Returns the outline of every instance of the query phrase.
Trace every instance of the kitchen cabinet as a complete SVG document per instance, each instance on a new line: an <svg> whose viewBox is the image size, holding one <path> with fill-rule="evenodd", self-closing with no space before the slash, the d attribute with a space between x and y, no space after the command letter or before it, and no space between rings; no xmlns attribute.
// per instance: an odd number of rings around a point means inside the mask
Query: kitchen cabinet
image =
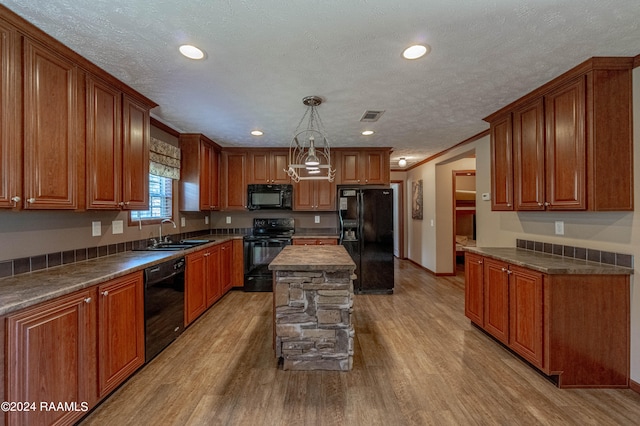
<svg viewBox="0 0 640 426"><path fill-rule="evenodd" d="M123 192L124 208L131 210L147 210L149 206L149 184L148 180L149 168L150 116L149 112L150 106L143 103L125 94L123 98L123 179L124 185Z"/></svg>
<svg viewBox="0 0 640 426"><path fill-rule="evenodd" d="M222 166L221 170L222 176L222 210L245 210L247 205L247 188L246 179L247 151L222 150Z"/></svg>
<svg viewBox="0 0 640 426"><path fill-rule="evenodd" d="M86 413L80 410L81 402L87 402L89 407L96 403L96 315L95 288L80 291L21 311L7 317L7 388L5 398L8 401L34 402L39 405L35 411L8 412L8 424L31 424L36 425L63 424L71 424ZM79 411L38 410L41 402L77 402Z"/></svg>
<svg viewBox="0 0 640 426"><path fill-rule="evenodd" d="M633 210L633 153L631 115L631 80L632 58L591 58L573 69L486 118L491 128L492 183L494 195L493 210L509 210L508 193L510 181L514 186L515 210L556 210L627 211ZM507 117L513 113L512 139L513 143L513 178L509 177L508 144L510 133Z"/></svg>
<svg viewBox="0 0 640 426"><path fill-rule="evenodd" d="M23 36L23 48L24 126L24 209L78 209L78 182L84 182L84 175L80 173L84 152L82 132L84 121L84 113L80 86L77 66L71 61L29 38Z"/></svg>
<svg viewBox="0 0 640 426"><path fill-rule="evenodd" d="M514 209L514 191L513 187L514 183L513 160L512 127L512 115L509 113L491 122L490 126L491 154L491 182L492 194L491 201L493 211L510 211Z"/></svg>
<svg viewBox="0 0 640 426"><path fill-rule="evenodd" d="M268 150L250 150L248 154L248 169L247 184L287 184L291 182L287 171L289 159L289 154L288 150L277 150L272 149Z"/></svg>
<svg viewBox="0 0 640 426"><path fill-rule="evenodd" d="M232 273L232 287L244 287L244 241L241 239L234 239L232 243L233 257L232 264L233 262Z"/></svg>
<svg viewBox="0 0 640 426"><path fill-rule="evenodd" d="M209 273L206 250L201 250L186 256L185 281L185 327L189 325L207 309L207 288L210 282L208 277ZM211 295L211 288L209 292Z"/></svg>
<svg viewBox="0 0 640 426"><path fill-rule="evenodd" d="M21 134L22 128L20 124L22 117L22 94L20 82L20 55L17 31L14 27L0 19L0 208L19 208L22 204L22 155Z"/></svg>
<svg viewBox="0 0 640 426"><path fill-rule="evenodd" d="M219 165L220 151L216 143L201 134L180 134L181 159L180 200L180 211L207 211L220 209Z"/></svg>
<svg viewBox="0 0 640 426"><path fill-rule="evenodd" d="M222 295L222 278L223 274L221 270L222 264L221 248L219 244L204 250L205 266L206 273L205 282L206 308L208 308L214 304Z"/></svg>
<svg viewBox="0 0 640 426"><path fill-rule="evenodd" d="M220 277L221 295L225 294L232 288L233 284L233 246L232 241L228 241L220 244L220 264L219 268L220 272Z"/></svg>
<svg viewBox="0 0 640 426"><path fill-rule="evenodd" d="M108 394L144 364L145 358L144 284L142 272L137 272L108 282L99 286L97 299L98 303L98 396L102 398Z"/></svg>
<svg viewBox="0 0 640 426"><path fill-rule="evenodd" d="M390 151L388 148L382 149L373 149L369 148L361 150L349 150L339 151L339 167L337 175L338 184L363 184L390 185L390 166L389 159Z"/></svg>
<svg viewBox="0 0 640 426"><path fill-rule="evenodd" d="M327 180L302 180L294 184L294 206L293 210L302 211L336 211L336 203L337 189L336 182L330 182Z"/></svg>
<svg viewBox="0 0 640 426"><path fill-rule="evenodd" d="M293 238L293 245L337 245L337 238Z"/></svg>
<svg viewBox="0 0 640 426"><path fill-rule="evenodd" d="M87 209L109 209L144 210L148 209L149 128L150 124L149 112L150 106L133 100L116 87L92 75L86 75L86 119Z"/></svg>
<svg viewBox="0 0 640 426"><path fill-rule="evenodd" d="M465 260L465 314L471 321L542 372L554 379L560 387L627 387L629 362L629 275L600 275L546 274L501 260L467 252Z"/></svg>

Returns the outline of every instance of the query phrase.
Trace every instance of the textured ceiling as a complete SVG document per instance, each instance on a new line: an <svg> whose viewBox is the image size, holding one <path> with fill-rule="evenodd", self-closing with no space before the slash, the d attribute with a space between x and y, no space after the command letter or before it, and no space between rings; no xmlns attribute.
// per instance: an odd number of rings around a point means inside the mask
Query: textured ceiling
<svg viewBox="0 0 640 426"><path fill-rule="evenodd" d="M640 54L640 7L637 0L349 0L300 1L262 0L151 0L0 0L4 5L159 104L151 115L180 131L203 133L223 146L287 146L305 110L302 98L309 95L320 95L325 101L318 109L332 146L392 146L392 165L401 156L409 157L410 165L489 128L482 118L592 56L634 56ZM427 43L433 48L429 55L413 62L401 59L401 50L416 42ZM195 44L207 52L205 61L192 61L181 56L176 49L183 43ZM368 109L386 111L377 123L360 123L361 115ZM257 127L266 133L258 139L248 133ZM359 133L368 128L377 132L366 138Z"/></svg>

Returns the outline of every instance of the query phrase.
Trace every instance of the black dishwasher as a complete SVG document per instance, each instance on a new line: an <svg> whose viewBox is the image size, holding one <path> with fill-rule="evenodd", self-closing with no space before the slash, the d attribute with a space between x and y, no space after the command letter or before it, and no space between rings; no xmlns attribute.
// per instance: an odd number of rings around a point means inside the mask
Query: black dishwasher
<svg viewBox="0 0 640 426"><path fill-rule="evenodd" d="M144 274L145 280L145 361L148 362L152 359L181 334L184 329L184 286L185 258L180 258L165 262L146 269Z"/></svg>

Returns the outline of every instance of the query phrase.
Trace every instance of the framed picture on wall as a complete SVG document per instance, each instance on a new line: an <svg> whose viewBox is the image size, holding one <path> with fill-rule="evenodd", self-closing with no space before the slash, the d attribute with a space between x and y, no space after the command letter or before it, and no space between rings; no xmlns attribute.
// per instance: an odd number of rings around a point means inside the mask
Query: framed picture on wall
<svg viewBox="0 0 640 426"><path fill-rule="evenodd" d="M423 220L423 182L421 179L416 182L415 180L412 184L412 218L414 219Z"/></svg>

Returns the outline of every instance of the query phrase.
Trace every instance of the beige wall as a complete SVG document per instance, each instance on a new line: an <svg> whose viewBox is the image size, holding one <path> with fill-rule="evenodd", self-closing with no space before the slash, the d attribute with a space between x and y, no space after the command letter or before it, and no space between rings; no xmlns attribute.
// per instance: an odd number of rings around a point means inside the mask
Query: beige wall
<svg viewBox="0 0 640 426"><path fill-rule="evenodd" d="M477 241L479 246L514 246L517 238L585 247L634 255L636 262L640 262L640 213L636 212L492 212L490 201L481 201L481 193L491 193L490 168L490 142L488 136L452 151L446 155L408 172L407 183L419 179L424 179L425 217L423 221L409 221L408 243L410 259L437 273L448 272L445 261L440 261L441 247L445 247L448 233L446 219L446 205L450 206L444 195L452 187L446 182L444 169L441 177L435 170L460 155L465 150L476 150L476 201ZM640 294L632 275L631 296L631 379L640 383ZM633 73L634 143L634 196L637 207L640 202L640 68L636 68ZM554 232L556 220L564 221L565 236L556 236ZM437 219L435 228L428 226L431 219ZM441 201L442 205L435 210L431 204ZM410 210L410 198L407 205Z"/></svg>

